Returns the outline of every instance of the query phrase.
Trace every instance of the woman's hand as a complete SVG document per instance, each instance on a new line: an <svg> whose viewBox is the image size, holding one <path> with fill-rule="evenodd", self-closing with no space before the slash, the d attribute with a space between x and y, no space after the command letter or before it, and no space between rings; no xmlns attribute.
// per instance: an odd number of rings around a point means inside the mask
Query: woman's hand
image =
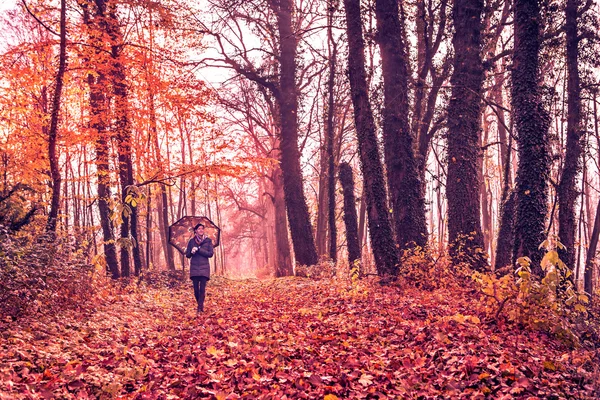
<svg viewBox="0 0 600 400"><path fill-rule="evenodd" d="M198 251L198 247L193 247L191 253L194 254Z"/></svg>

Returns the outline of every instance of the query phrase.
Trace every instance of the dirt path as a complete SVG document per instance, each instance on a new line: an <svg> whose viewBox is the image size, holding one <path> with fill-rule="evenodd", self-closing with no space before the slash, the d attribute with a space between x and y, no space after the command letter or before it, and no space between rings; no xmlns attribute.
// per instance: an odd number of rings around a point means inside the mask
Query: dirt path
<svg viewBox="0 0 600 400"><path fill-rule="evenodd" d="M466 300L454 298L443 291L431 292L365 284L353 291L347 284L334 284L294 278L237 282L214 278L209 284L205 314L195 316L191 288L171 290L163 289L126 290L120 294L103 292L95 310L85 314L70 313L59 318L46 317L25 320L5 326L0 339L0 398L90 398L161 399L178 398L256 399L415 398L595 398L600 394L598 380L593 371L597 354L591 351L572 351L542 335L487 326L471 311Z"/></svg>

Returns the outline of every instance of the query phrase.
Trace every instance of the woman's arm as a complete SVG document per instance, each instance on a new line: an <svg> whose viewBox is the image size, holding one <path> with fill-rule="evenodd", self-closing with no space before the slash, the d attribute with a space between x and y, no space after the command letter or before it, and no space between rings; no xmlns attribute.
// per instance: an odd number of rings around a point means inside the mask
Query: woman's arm
<svg viewBox="0 0 600 400"><path fill-rule="evenodd" d="M189 241L188 240L188 244L186 250L185 255L187 258L191 258L193 254L192 253L192 248L194 247L194 243L193 239Z"/></svg>
<svg viewBox="0 0 600 400"><path fill-rule="evenodd" d="M209 258L213 257L214 253L214 248L212 242L213 241L209 238L205 239L199 248L198 252L203 256L207 258Z"/></svg>

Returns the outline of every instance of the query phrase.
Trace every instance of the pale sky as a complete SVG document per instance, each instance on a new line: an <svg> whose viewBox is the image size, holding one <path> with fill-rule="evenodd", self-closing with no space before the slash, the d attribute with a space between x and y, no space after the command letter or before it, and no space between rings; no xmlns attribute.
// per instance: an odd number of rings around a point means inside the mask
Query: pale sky
<svg viewBox="0 0 600 400"><path fill-rule="evenodd" d="M14 8L15 4L16 4L17 0L0 0L0 11L5 11L3 10Z"/></svg>

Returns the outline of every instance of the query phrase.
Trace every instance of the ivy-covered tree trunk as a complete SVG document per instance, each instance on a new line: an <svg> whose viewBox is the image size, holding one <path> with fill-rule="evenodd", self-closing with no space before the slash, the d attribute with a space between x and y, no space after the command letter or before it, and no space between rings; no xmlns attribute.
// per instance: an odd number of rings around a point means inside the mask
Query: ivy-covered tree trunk
<svg viewBox="0 0 600 400"><path fill-rule="evenodd" d="M549 173L550 164L549 160L548 135L549 121L548 114L543 107L539 85L539 55L541 42L540 33L540 7L537 0L514 0L514 28L515 32L512 77L512 109L518 147L518 164L516 176L516 192L515 237L513 261L520 257L527 256L532 260L532 269L538 276L542 274L540 263L544 252L538 248L545 239Z"/></svg>
<svg viewBox="0 0 600 400"><path fill-rule="evenodd" d="M60 10L60 34L59 67L57 71L56 82L53 96L51 113L50 118L50 125L48 133L48 152L50 167L50 173L52 181L52 193L51 204L46 227L47 231L52 232L56 231L58 211L60 207L60 201L61 177L57 151L58 129L58 124L60 113L61 98L64 75L66 68L66 0L61 0Z"/></svg>
<svg viewBox="0 0 600 400"><path fill-rule="evenodd" d="M131 128L128 116L127 91L123 66L116 60L119 56L113 44L113 70L112 77L113 89L115 100L115 123L118 159L118 167L121 190L121 201L126 205L127 187L133 183L133 178L131 156ZM122 240L120 248L121 275L124 277L129 277L131 272L130 266L129 247L127 244L130 234L130 214L123 210L122 220L120 228L120 236Z"/></svg>
<svg viewBox="0 0 600 400"><path fill-rule="evenodd" d="M568 98L567 135L566 152L560 182L557 190L559 209L559 239L567 249L559 250L559 255L569 268L575 269L575 205L578 195L578 191L576 187L576 178L581 169L582 141L581 117L580 80L578 68L578 46L579 42L578 33L578 0L567 0L566 9L566 22L565 27L566 39L567 89Z"/></svg>
<svg viewBox="0 0 600 400"><path fill-rule="evenodd" d="M348 259L350 268L352 268L356 260L360 261L361 257L361 248L358 236L358 229L356 203L354 192L354 184L352 168L348 163L339 163L339 177L343 192L344 203L343 201L344 220L346 231L346 237L348 253Z"/></svg>
<svg viewBox="0 0 600 400"><path fill-rule="evenodd" d="M377 270L380 275L398 275L398 254L394 240L388 212L385 186L382 166L378 147L372 110L369 100L365 70L364 44L359 0L344 0L346 17L348 44L348 67L352 101L354 109L354 115L362 172L364 180L364 190L366 198L369 231Z"/></svg>
<svg viewBox="0 0 600 400"><path fill-rule="evenodd" d="M94 17L105 11L105 4L102 0L96 3L88 2L81 3L84 23L85 23L90 44L96 49L93 60L86 60L92 72L87 75L87 81L89 89L90 117L90 126L96 134L95 142L98 204L104 243L104 254L107 265L113 279L119 278L120 274L112 223L110 217L109 200L111 196L110 189L109 146L110 136L107 130L107 122L110 118L108 104L105 94L106 87L108 83L103 68L104 63L108 61L106 53L101 50L103 41L96 23L100 23ZM90 7L97 7L97 10L90 11Z"/></svg>
<svg viewBox="0 0 600 400"><path fill-rule="evenodd" d="M297 38L292 26L293 0L280 0L276 8L280 45L280 76L279 87L280 91L278 99L281 125L281 167L283 174L283 183L286 205L296 262L302 265L315 265L318 259L307 205L303 187L302 173L300 163L300 152L298 146L298 122L297 118L298 104L298 96L296 84L296 60Z"/></svg>
<svg viewBox="0 0 600 400"><path fill-rule="evenodd" d="M376 9L378 37L381 52L384 87L383 131L384 145L384 152L390 201L392 208L392 217L395 228L396 240L401 250L416 245L423 247L427 244L427 231L425 211L425 205L413 150L413 139L408 118L409 111L408 90L408 61L406 45L403 39L404 21L400 20L397 0L376 0Z"/></svg>
<svg viewBox="0 0 600 400"><path fill-rule="evenodd" d="M112 68L111 72L112 88L114 96L114 113L118 158L118 166L121 189L121 199L124 205L128 192L128 188L134 184L132 154L132 130L129 113L128 86L126 80L125 66L122 60L123 38L119 26L115 4L111 3L106 16L106 32L110 38ZM137 274L141 269L141 259L137 233L137 208L130 205L131 213L123 213L120 231L122 241L120 254L121 268L121 276L126 277L131 275L130 260L130 248L134 261L134 267ZM131 239L133 243L131 247L127 244Z"/></svg>
<svg viewBox="0 0 600 400"><path fill-rule="evenodd" d="M453 16L455 31L452 42L454 47L454 70L451 78L452 94L448 109L448 149L447 153L448 169L446 190L448 202L448 228L450 252L454 262L468 262L474 268L481 270L487 268L487 257L485 253L481 225L479 193L480 188L479 181L481 175L478 160L482 155L480 146L481 124L481 94L483 78L483 68L481 56L481 18L484 4L483 0L455 0L453 8Z"/></svg>
<svg viewBox="0 0 600 400"><path fill-rule="evenodd" d="M109 146L109 135L106 130L106 126L103 120L106 116L108 110L106 106L106 99L103 90L106 81L103 75L99 74L95 78L91 73L88 77L88 84L90 88L90 105L92 122L91 126L95 131L97 136L95 143L98 192L98 204L100 216L100 222L103 234L105 259L113 279L119 278L120 274L112 222L110 218L110 213L109 200L111 196L110 189Z"/></svg>

